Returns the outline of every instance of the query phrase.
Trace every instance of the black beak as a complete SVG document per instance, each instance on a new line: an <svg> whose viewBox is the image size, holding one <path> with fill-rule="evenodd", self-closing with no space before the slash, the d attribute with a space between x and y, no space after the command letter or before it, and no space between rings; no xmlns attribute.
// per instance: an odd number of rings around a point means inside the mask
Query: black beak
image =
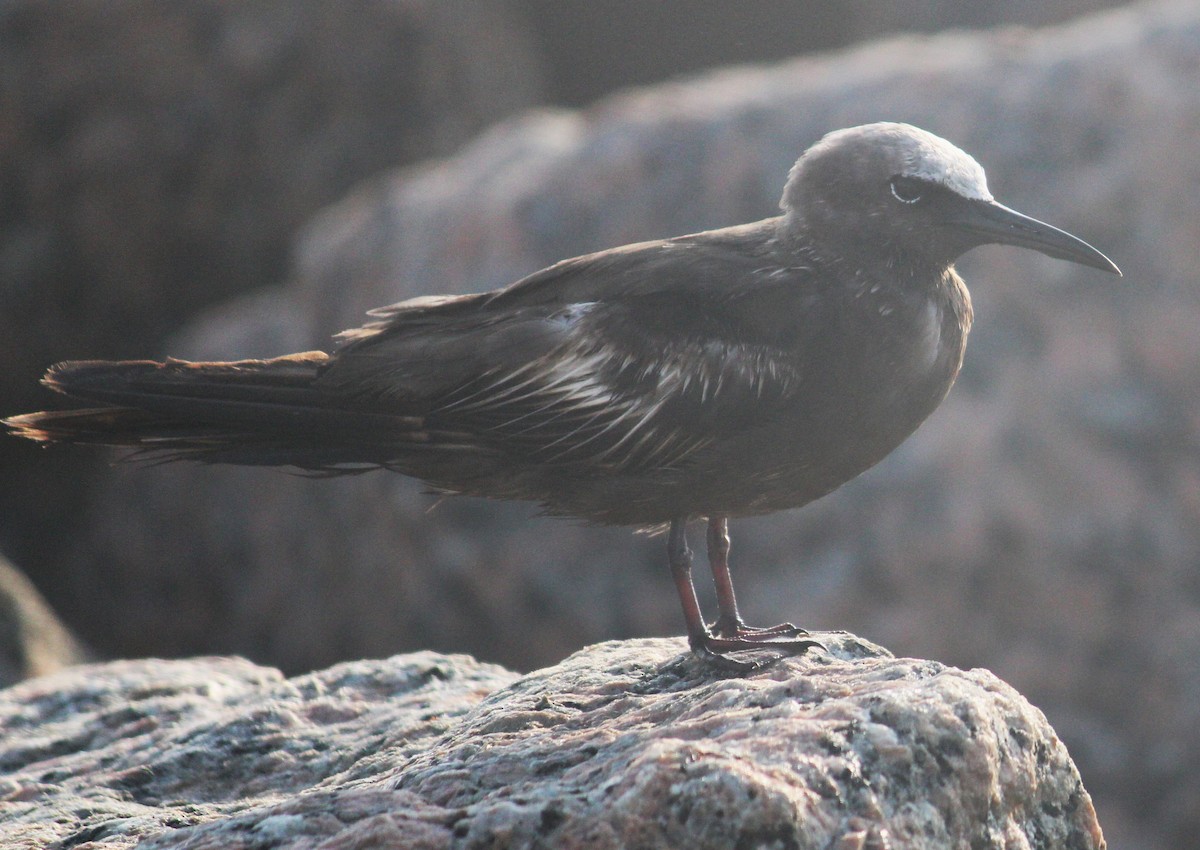
<svg viewBox="0 0 1200 850"><path fill-rule="evenodd" d="M961 208L952 223L954 227L971 233L979 239L978 244L1006 244L1033 249L1053 258L1061 259L1120 275L1120 270L1111 260L1091 245L1064 231L1015 211L993 201L973 201Z"/></svg>

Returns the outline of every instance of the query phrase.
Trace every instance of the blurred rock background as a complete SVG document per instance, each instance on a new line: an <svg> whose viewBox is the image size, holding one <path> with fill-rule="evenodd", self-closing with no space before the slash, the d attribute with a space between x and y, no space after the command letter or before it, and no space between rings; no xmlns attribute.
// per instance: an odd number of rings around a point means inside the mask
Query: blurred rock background
<svg viewBox="0 0 1200 850"><path fill-rule="evenodd" d="M540 100L542 72L530 37L505 7L466 0L361 0L332 4L317 0L183 1L110 0L18 0L0 5L0 411L46 404L36 380L48 363L67 358L144 356L206 304L287 278L293 234L304 221L358 181L387 168L451 151L484 126ZM52 593L74 574L60 552L87 509L103 460L81 454L34 453L5 439L0 446L0 546Z"/></svg>
<svg viewBox="0 0 1200 850"><path fill-rule="evenodd" d="M254 356L328 345L329 333L360 323L363 310L419 293L489 289L573 253L770 216L794 156L829 129L877 119L907 120L945 136L978 157L1001 201L1074 232L1108 252L1127 273L1118 281L1016 249L983 248L961 261L978 315L960 386L912 441L858 481L803 511L733 524L735 569L752 620L855 630L899 652L995 670L1045 711L1078 762L1113 847L1177 848L1200 827L1200 260L1200 9L1183 0L1135 5L1047 29L900 36L810 58L784 58L885 33L1004 23L1048 24L1101 3L812 3L466 2L214 3L9 2L0 13L0 415L46 406L35 380L48 362L78 356ZM531 517L528 507L463 500L432 504L415 483L384 474L316 481L263 470L179 467L105 469L97 453L22 445L0 440L0 544L95 652L116 656L235 652L294 671L415 648L462 651L527 670L599 639L681 631L661 541ZM680 78L708 66L780 59L779 63ZM600 99L608 90L670 77L669 82ZM527 110L536 103L586 106L582 111Z"/></svg>

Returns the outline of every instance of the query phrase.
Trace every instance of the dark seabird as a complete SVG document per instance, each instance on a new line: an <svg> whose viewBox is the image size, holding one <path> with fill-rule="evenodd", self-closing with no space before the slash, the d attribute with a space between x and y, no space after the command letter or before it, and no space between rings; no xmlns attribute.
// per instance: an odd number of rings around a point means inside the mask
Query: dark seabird
<svg viewBox="0 0 1200 850"><path fill-rule="evenodd" d="M121 445L172 459L296 467L325 473L383 467L422 479L438 492L538 502L547 513L607 524L668 529L669 559L694 652L742 669L727 653L755 648L793 654L816 644L794 625L752 628L741 619L729 574L727 519L803 506L870 468L910 435L944 398L959 372L972 315L969 293L951 264L963 253L986 242L1014 245L1117 274L1117 267L1088 243L994 202L979 163L953 145L912 125L879 123L832 132L802 155L788 175L778 218L670 239L629 245L565 260L492 293L416 298L371 312L374 321L345 333L334 353L308 352L271 359L214 363L69 361L48 370L46 386L97 407L14 416L5 424L34 441ZM693 587L686 524L705 518L709 558L720 614L707 626Z"/></svg>

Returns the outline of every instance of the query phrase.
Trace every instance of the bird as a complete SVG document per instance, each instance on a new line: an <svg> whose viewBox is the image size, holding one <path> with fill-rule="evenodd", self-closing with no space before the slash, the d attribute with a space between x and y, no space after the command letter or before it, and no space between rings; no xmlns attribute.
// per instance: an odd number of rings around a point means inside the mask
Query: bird
<svg viewBox="0 0 1200 850"><path fill-rule="evenodd" d="M330 352L309 351L272 358L224 362L152 361L74 361L52 366L42 383L88 407L17 415L4 420L11 433L40 442L116 445L168 460L291 467L325 475L383 468L421 479L433 492L535 502L546 514L666 533L667 561L681 602L690 649L704 660L742 672L821 645L792 623L756 628L742 620L729 565L729 519L803 507L871 468L905 440L945 398L960 371L972 318L971 298L953 263L964 253L986 243L1018 246L1120 276L1113 261L1081 239L1001 205L993 198L979 162L946 140L909 124L881 122L832 131L806 150L788 172L778 215L756 222L613 248L557 262L504 288L481 293L416 297L369 312L366 324L341 333ZM717 618L707 623L694 586L687 526L706 522L707 556L716 591Z"/></svg>

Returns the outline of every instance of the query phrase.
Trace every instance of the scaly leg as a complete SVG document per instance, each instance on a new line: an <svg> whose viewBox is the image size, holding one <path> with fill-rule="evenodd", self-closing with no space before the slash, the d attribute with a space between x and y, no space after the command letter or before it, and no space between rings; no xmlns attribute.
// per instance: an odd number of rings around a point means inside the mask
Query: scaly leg
<svg viewBox="0 0 1200 850"><path fill-rule="evenodd" d="M788 638L808 634L804 630L790 623L784 623L769 627L749 627L740 616L732 582L729 564L730 541L727 516L709 517L707 528L707 550L710 567L714 580L719 608L719 616L713 627L714 634L723 637L762 641L780 637Z"/></svg>
<svg viewBox="0 0 1200 850"><path fill-rule="evenodd" d="M728 635L722 634L714 635L705 624L692 579L692 553L686 542L686 519L680 518L672 521L668 537L668 559L684 613L690 647L695 654L722 667L738 672L748 672L760 668L761 664L738 661L726 655L732 651L753 649L774 650L781 655L802 653L809 648L821 645L811 640L797 639L789 631L758 631L742 625L743 631ZM725 578L730 600L734 599L726 563ZM737 620L735 605L732 617Z"/></svg>

